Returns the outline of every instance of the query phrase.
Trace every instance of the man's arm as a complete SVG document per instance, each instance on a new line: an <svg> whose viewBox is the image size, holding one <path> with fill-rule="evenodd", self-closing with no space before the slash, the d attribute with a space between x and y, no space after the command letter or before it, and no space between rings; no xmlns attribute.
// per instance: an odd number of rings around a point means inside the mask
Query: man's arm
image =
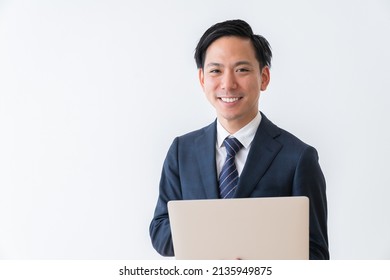
<svg viewBox="0 0 390 280"><path fill-rule="evenodd" d="M318 162L318 156L317 152L314 148L310 146L304 150L298 162L295 173L293 184L293 195L301 195L308 196L310 200L310 259L329 259L327 224L327 209L326 186L325 179Z"/></svg>
<svg viewBox="0 0 390 280"><path fill-rule="evenodd" d="M178 138L176 138L170 148L164 163L160 182L159 195L153 218L150 225L149 230L152 243L157 252L163 256L174 256L173 244L172 241L170 225L168 214L167 203L171 200L182 200L180 177L179 179L178 152Z"/></svg>

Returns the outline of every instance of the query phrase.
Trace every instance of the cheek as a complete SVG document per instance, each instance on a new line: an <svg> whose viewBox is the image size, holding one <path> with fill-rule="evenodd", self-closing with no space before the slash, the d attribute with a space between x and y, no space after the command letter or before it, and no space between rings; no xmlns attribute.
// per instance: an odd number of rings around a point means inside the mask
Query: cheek
<svg viewBox="0 0 390 280"><path fill-rule="evenodd" d="M204 89L205 93L211 93L217 89L218 87L218 81L216 79L212 79L208 78L210 79L205 79L204 85Z"/></svg>
<svg viewBox="0 0 390 280"><path fill-rule="evenodd" d="M243 81L242 80L241 86L246 92L252 94L256 94L260 92L261 85L261 81L252 79L247 79Z"/></svg>

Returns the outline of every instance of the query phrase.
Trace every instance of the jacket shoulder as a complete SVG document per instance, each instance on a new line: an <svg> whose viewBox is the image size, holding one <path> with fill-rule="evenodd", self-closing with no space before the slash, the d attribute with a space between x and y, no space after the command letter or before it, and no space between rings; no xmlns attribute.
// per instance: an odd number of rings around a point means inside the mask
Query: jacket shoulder
<svg viewBox="0 0 390 280"><path fill-rule="evenodd" d="M214 122L204 127L194 131L192 131L177 137L175 138L180 142L186 142L193 141L196 139L205 135L212 135L216 134L216 121L214 121Z"/></svg>

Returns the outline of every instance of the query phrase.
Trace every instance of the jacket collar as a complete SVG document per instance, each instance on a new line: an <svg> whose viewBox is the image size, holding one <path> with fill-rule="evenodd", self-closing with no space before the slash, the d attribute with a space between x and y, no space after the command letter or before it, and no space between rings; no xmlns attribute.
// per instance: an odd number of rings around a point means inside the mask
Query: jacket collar
<svg viewBox="0 0 390 280"><path fill-rule="evenodd" d="M219 190L217 178L215 151L216 141L216 120L213 123L203 129L201 135L195 139L195 144L197 163L200 171L200 175L203 187L206 194L206 198L213 199L219 198Z"/></svg>
<svg viewBox="0 0 390 280"><path fill-rule="evenodd" d="M236 194L235 197L250 197L251 193L263 176L282 147L282 145L275 139L281 134L281 130L275 125L262 113L262 120L257 131L250 150L243 170L240 177Z"/></svg>
<svg viewBox="0 0 390 280"><path fill-rule="evenodd" d="M283 146L275 139L281 134L281 130L275 125L262 113L262 119L254 138L243 170L240 177L237 191L235 197L241 198L250 196L253 190L264 175L266 171ZM199 168L202 185L206 194L206 198L213 199L219 198L219 190L217 177L215 153L216 141L216 120L213 123L203 129L201 135L195 139L195 144L197 163Z"/></svg>

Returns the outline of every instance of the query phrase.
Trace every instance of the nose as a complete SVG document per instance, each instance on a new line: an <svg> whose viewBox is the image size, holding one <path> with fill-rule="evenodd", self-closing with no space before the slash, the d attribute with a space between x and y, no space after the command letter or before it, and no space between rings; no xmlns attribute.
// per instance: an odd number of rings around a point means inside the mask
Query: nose
<svg viewBox="0 0 390 280"><path fill-rule="evenodd" d="M225 71L222 77L221 84L221 89L227 91L238 88L237 87L237 82L233 72L231 71Z"/></svg>

